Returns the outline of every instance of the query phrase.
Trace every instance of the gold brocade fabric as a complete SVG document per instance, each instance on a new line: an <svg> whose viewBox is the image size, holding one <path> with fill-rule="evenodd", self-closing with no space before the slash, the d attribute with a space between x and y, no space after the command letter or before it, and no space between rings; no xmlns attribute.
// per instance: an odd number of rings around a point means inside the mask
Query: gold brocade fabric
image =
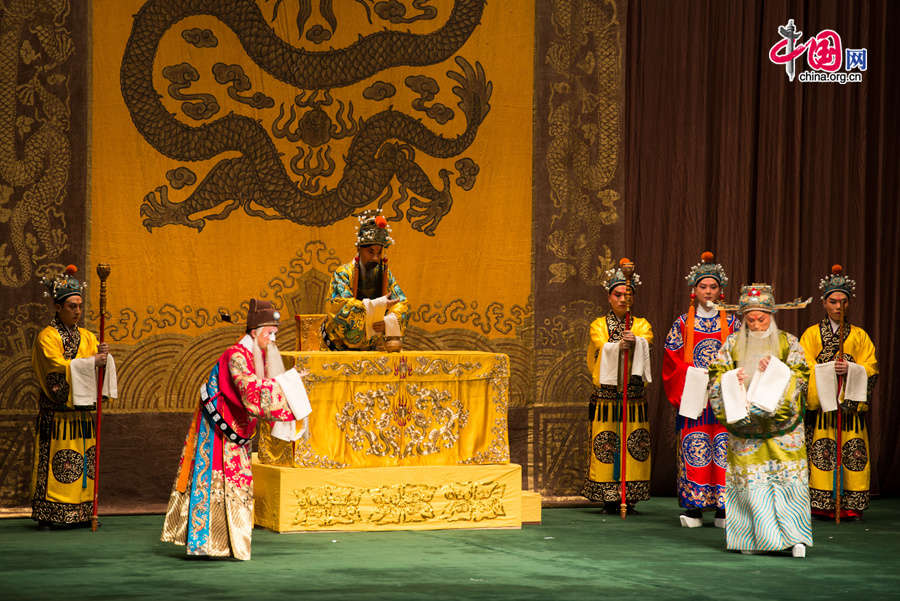
<svg viewBox="0 0 900 601"><path fill-rule="evenodd" d="M291 445L272 439L267 428L261 429L259 452L260 462L301 467L334 468L505 463L509 461L507 421L509 378L509 358L503 354L445 351L441 352L406 352L391 354L372 352L293 352L282 354L293 359L304 380L312 408L309 418L310 436Z"/></svg>
<svg viewBox="0 0 900 601"><path fill-rule="evenodd" d="M250 559L250 547L249 534L252 528L245 525L245 511L240 511L237 518L244 526L244 531L238 532L236 537L229 538L229 528L235 517L227 514L225 496L229 494L221 471L213 470L211 488L209 494L210 512L209 510L210 530L208 541L195 555L204 555L212 557L228 557L233 556L238 559ZM188 517L190 498L190 492L181 493L173 489L169 501L161 537L161 542L170 542L182 546L186 545ZM249 509L252 516L252 501Z"/></svg>

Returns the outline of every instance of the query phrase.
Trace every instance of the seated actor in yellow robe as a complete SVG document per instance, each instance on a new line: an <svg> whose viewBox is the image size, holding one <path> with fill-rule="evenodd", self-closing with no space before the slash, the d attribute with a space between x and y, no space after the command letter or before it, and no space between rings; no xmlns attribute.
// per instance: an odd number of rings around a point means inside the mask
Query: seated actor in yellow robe
<svg viewBox="0 0 900 601"><path fill-rule="evenodd" d="M626 486L626 503L630 509L639 501L650 499L650 436L647 404L644 394L644 384L651 381L649 348L653 341L651 324L644 318L630 316L630 309L635 287L641 283L637 273L629 279L621 268L630 262L623 258L619 267L608 271L604 286L607 290L611 309L608 314L595 320L590 327L590 340L587 351L587 363L594 387L589 406L591 437L588 474L581 494L594 502L603 502L607 513L615 514L620 511L622 473L623 469ZM622 357L627 349L629 357L629 374L627 387L626 454L624 466L622 460Z"/></svg>
<svg viewBox="0 0 900 601"><path fill-rule="evenodd" d="M387 266L387 258L383 256L384 250L393 243L386 219L379 214L379 209L362 213L359 218L360 223L357 233L357 255L353 262L338 267L333 275L330 296L327 303L327 318L323 328L323 338L326 346L332 350L369 350L384 349L386 341L392 341L393 350L399 350L400 342L407 326L409 309L405 295Z"/></svg>
<svg viewBox="0 0 900 601"><path fill-rule="evenodd" d="M107 365L108 345L100 344L92 332L78 326L82 313L84 285L73 276L78 270L70 265L63 274L43 282L54 302L56 313L50 324L38 333L33 347L32 364L40 388L39 407L35 436L35 454L32 481L32 518L43 528L90 524L92 513L94 484L96 403L97 386L95 368ZM114 364L110 361L107 369L108 381L114 379Z"/></svg>
<svg viewBox="0 0 900 601"><path fill-rule="evenodd" d="M850 298L855 288L855 282L844 275L840 265L834 265L831 274L820 282L823 305L828 317L806 329L800 340L808 365L812 366L808 392L808 416L810 480L810 498L813 515L833 519L837 500L836 489L841 491L841 518L858 518L869 505L870 457L866 418L878 369L874 345L865 331L846 321ZM833 408L838 393L837 378L843 383L839 410ZM838 439L841 447L841 470L836 474ZM843 357L839 357L840 339L844 338ZM841 423L840 437L837 431L838 411ZM840 330L842 310L844 318L844 329ZM829 395L831 404L819 397Z"/></svg>

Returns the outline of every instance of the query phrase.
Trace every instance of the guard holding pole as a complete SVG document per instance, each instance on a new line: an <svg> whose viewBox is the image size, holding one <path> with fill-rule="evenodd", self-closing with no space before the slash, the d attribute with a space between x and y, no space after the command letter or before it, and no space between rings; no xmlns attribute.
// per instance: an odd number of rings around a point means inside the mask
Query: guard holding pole
<svg viewBox="0 0 900 601"><path fill-rule="evenodd" d="M653 341L652 327L646 319L633 316L631 311L636 288L641 284L639 275L634 272L634 264L624 257L615 268L608 270L604 284L611 310L590 325L587 361L594 387L589 406L590 430L591 434L589 468L582 495L595 502L602 502L607 513L620 515L624 518L637 502L648 499L650 491L650 437L647 404L644 394L644 385L650 382L650 346Z"/></svg>

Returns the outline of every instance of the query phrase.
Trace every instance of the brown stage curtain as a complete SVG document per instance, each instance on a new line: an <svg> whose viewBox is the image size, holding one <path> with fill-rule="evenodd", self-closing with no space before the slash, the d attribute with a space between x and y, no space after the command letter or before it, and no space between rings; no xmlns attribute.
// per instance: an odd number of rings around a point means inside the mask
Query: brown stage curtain
<svg viewBox="0 0 900 601"><path fill-rule="evenodd" d="M735 302L741 284L756 281L773 282L778 299L813 296L815 302L806 310L778 313L778 325L795 334L823 317L817 285L833 263L841 263L858 283L850 320L868 331L876 346L881 369L869 423L873 462L872 489L884 495L900 493L900 455L895 434L900 418L896 344L900 318L900 213L897 209L899 120L890 114L900 101L900 81L892 66L888 34L898 31L900 6L891 1L746 2L742 0L631 2L627 18L625 245L645 283L635 309L649 318L657 332L654 374L661 373L661 347L674 318L688 308L689 292L682 277L704 249L714 250L732 278L726 297ZM768 61L768 49L780 39L776 29L792 18L805 39L831 27L842 36L844 47L868 49L868 68L859 84L789 82L784 67ZM671 494L674 489L674 414L658 381L651 389L655 494ZM797 72L808 69L805 60L797 62Z"/></svg>

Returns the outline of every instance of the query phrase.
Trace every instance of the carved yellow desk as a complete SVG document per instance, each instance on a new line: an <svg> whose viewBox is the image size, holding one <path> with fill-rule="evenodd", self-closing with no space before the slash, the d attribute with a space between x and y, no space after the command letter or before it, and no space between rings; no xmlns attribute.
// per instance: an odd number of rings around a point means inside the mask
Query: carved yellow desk
<svg viewBox="0 0 900 601"><path fill-rule="evenodd" d="M540 522L539 496L521 490L521 466L510 464L507 426L509 359L503 354L463 351L408 352L310 352L282 353L302 374L312 406L309 437L290 444L272 438L268 427L262 426L254 466L256 523L277 531L418 529L486 527L520 527L523 522Z"/></svg>
<svg viewBox="0 0 900 601"><path fill-rule="evenodd" d="M502 354L460 351L390 353L366 352L287 352L282 355L293 362L304 380L312 408L309 419L310 437L292 444L271 438L269 428L261 429L259 443L260 463L283 466L331 468L508 463L509 459L507 416L509 379L509 358Z"/></svg>

